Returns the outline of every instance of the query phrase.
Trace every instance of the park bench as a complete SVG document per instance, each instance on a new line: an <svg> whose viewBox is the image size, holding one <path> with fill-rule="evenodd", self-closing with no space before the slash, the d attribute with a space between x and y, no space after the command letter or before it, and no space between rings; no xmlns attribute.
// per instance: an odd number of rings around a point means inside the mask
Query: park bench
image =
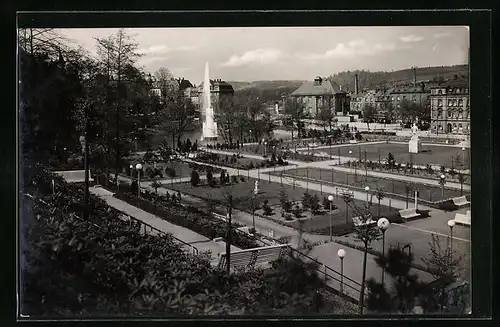
<svg viewBox="0 0 500 327"><path fill-rule="evenodd" d="M370 218L368 220L364 221L362 221L360 217L353 217L352 219L355 226L369 225L377 223L376 222L376 221Z"/></svg>
<svg viewBox="0 0 500 327"><path fill-rule="evenodd" d="M459 197L452 198L453 203L457 206L460 207L460 206L464 206L471 203L467 200L466 196L461 196Z"/></svg>
<svg viewBox="0 0 500 327"><path fill-rule="evenodd" d="M417 213L415 208L410 208L408 209L404 209L399 211L401 218L405 219L405 220L419 217L420 215L421 214Z"/></svg>
<svg viewBox="0 0 500 327"><path fill-rule="evenodd" d="M469 210L464 214L456 213L455 216L454 220L457 224L466 226L470 226L471 224L471 217L470 210Z"/></svg>
<svg viewBox="0 0 500 327"><path fill-rule="evenodd" d="M281 245L277 245L243 250L235 252L231 252L230 263L232 270L244 268L245 269L253 269L256 267L268 268L271 263L283 257L289 249L289 245L285 244ZM219 259L219 263L218 267L221 269L227 269L226 253L221 253Z"/></svg>
<svg viewBox="0 0 500 327"><path fill-rule="evenodd" d="M63 177L66 181L70 183L85 182L85 170L74 170L70 171L55 171L54 173ZM91 173L89 170L89 181L92 182L95 180L91 177Z"/></svg>

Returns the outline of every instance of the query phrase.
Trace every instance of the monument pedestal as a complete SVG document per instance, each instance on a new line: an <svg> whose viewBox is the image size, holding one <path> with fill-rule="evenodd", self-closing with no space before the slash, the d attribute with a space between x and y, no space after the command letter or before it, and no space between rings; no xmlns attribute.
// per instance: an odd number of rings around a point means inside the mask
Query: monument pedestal
<svg viewBox="0 0 500 327"><path fill-rule="evenodd" d="M409 152L412 153L416 153L418 154L420 152L421 144L418 137L419 136L413 135L409 142Z"/></svg>

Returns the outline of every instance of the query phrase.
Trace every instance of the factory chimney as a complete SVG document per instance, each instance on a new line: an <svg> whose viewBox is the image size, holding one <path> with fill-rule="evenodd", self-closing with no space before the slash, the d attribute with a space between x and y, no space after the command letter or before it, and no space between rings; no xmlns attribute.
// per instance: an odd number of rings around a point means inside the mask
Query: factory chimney
<svg viewBox="0 0 500 327"><path fill-rule="evenodd" d="M355 74L355 87L354 85L355 90L355 94L357 95L359 91L358 78L358 74Z"/></svg>
<svg viewBox="0 0 500 327"><path fill-rule="evenodd" d="M416 67L413 67L414 84L415 87L417 84L417 78L416 71Z"/></svg>

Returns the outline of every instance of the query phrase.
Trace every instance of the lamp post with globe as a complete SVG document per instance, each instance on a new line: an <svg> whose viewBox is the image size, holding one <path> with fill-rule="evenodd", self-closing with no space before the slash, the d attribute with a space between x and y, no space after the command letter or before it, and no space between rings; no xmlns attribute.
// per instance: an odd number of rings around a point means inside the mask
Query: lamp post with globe
<svg viewBox="0 0 500 327"><path fill-rule="evenodd" d="M382 256L385 257L385 233L388 228L389 228L390 224L389 220L386 218L381 218L377 221L377 225L380 230L382 233ZM384 268L382 268L382 285L384 284L384 280L385 274Z"/></svg>
<svg viewBox="0 0 500 327"><path fill-rule="evenodd" d="M440 176L439 184L441 185L441 189L442 193L441 191L442 195L441 198L444 199L444 186L446 183L445 176L446 175L442 174Z"/></svg>
<svg viewBox="0 0 500 327"><path fill-rule="evenodd" d="M332 207L333 199L334 199L333 195L329 195L328 198L329 202L330 216L330 241L333 241L333 236L332 227L333 229L332 222Z"/></svg>
<svg viewBox="0 0 500 327"><path fill-rule="evenodd" d="M449 219L451 220L448 220L447 225L449 226L450 230L450 257L449 259L451 264L452 259L453 243L453 228L455 225L455 221L453 219Z"/></svg>
<svg viewBox="0 0 500 327"><path fill-rule="evenodd" d="M342 295L343 293L343 260L346 254L345 250L343 249L339 249L337 253L337 254L341 261L341 272L340 276L341 278L340 291Z"/></svg>
<svg viewBox="0 0 500 327"><path fill-rule="evenodd" d="M369 204L369 190L370 190L369 186L365 186L364 190L366 191L366 198L367 208Z"/></svg>
<svg viewBox="0 0 500 327"><path fill-rule="evenodd" d="M138 172L138 196L140 199L141 190L140 192L141 186L140 182L141 172L142 168L143 168L141 163L138 163L136 166L136 168Z"/></svg>

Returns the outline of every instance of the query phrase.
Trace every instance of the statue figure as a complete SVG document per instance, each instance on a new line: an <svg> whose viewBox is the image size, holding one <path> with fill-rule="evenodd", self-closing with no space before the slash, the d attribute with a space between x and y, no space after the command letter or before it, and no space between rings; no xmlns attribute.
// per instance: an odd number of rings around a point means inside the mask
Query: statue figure
<svg viewBox="0 0 500 327"><path fill-rule="evenodd" d="M411 129L412 133L411 140L410 138L409 145L409 152L412 153L419 153L419 138L418 131L419 131L418 127L416 123L414 123Z"/></svg>

